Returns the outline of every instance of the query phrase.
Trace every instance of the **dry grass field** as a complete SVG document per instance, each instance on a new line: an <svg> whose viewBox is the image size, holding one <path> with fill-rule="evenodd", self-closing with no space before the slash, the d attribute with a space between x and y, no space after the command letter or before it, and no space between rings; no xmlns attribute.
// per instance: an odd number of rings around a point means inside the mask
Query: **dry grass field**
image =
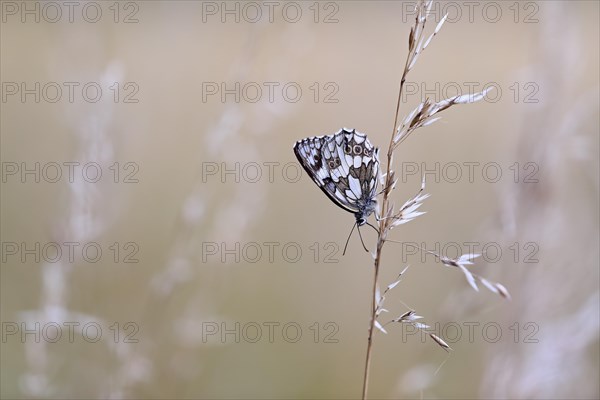
<svg viewBox="0 0 600 400"><path fill-rule="evenodd" d="M599 207L600 5L597 1L436 1L431 6L422 40L408 38L416 17L414 1L245 1L1 2L0 51L1 264L0 269L0 394L2 398L260 399L361 398L369 332L372 328L368 398L595 399L599 397L600 329ZM434 116L442 119L412 131L393 151L395 190L377 197L397 212L425 186L411 219L390 231L379 255L377 231L365 225L359 228L367 253L355 228L343 253L355 217L329 200L301 167L292 150L295 141L348 128L365 133L379 152L381 174L386 173L401 78L409 66L400 100L398 126L424 101L432 105L457 96L474 104L456 104ZM375 257L380 295L408 265L399 283L387 292L377 320L386 333L371 324ZM446 13L446 21L412 66L406 61L411 49L422 47ZM373 212L368 219L378 230L389 222L377 221ZM457 263L461 255L476 255L472 264Z"/></svg>

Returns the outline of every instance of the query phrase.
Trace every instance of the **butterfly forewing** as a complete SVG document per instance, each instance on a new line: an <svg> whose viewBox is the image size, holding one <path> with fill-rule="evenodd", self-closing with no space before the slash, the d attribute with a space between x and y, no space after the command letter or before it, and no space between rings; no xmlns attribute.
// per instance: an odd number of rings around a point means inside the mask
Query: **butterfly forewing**
<svg viewBox="0 0 600 400"><path fill-rule="evenodd" d="M348 211L354 213L360 224L374 211L376 203L376 193L379 170L378 149L374 148L365 135L354 130L343 129L335 134L307 138L297 142L294 147L294 151L300 163L312 179L327 195L335 204Z"/></svg>

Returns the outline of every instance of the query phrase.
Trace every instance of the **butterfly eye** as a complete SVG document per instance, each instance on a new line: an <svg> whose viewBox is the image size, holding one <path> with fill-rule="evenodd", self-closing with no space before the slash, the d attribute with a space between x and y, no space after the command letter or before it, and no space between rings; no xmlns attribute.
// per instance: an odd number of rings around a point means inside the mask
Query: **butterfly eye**
<svg viewBox="0 0 600 400"><path fill-rule="evenodd" d="M361 146L357 145L354 145L353 149L355 154L356 155L360 155L362 153L362 149Z"/></svg>
<svg viewBox="0 0 600 400"><path fill-rule="evenodd" d="M330 168L331 169L336 168L336 162L333 160L329 160L328 164Z"/></svg>
<svg viewBox="0 0 600 400"><path fill-rule="evenodd" d="M370 151L365 147L363 150L363 154L366 156L371 156Z"/></svg>
<svg viewBox="0 0 600 400"><path fill-rule="evenodd" d="M344 148L344 152L347 154L351 154L352 153L352 149L350 145L346 144Z"/></svg>

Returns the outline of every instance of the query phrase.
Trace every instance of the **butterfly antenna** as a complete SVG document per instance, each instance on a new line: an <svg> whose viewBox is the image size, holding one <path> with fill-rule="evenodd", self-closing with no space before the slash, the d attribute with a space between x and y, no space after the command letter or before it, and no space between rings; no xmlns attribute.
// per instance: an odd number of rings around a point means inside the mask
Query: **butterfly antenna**
<svg viewBox="0 0 600 400"><path fill-rule="evenodd" d="M364 243L360 229L360 226L358 226L358 230L359 236L361 240L362 245L366 252L370 252L369 251L366 247Z"/></svg>
<svg viewBox="0 0 600 400"><path fill-rule="evenodd" d="M353 231L357 225L357 223L355 223L352 228L350 233L347 239L343 252L343 256L344 256L349 242L349 240L353 232ZM360 230L359 231L360 233Z"/></svg>

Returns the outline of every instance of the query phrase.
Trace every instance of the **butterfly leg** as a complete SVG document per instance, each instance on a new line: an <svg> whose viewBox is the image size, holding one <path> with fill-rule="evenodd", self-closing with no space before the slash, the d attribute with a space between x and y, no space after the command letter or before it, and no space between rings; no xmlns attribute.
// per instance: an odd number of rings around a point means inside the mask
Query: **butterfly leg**
<svg viewBox="0 0 600 400"><path fill-rule="evenodd" d="M375 226L368 222L366 222L366 224L373 228L378 234L379 236L380 232L379 231Z"/></svg>

